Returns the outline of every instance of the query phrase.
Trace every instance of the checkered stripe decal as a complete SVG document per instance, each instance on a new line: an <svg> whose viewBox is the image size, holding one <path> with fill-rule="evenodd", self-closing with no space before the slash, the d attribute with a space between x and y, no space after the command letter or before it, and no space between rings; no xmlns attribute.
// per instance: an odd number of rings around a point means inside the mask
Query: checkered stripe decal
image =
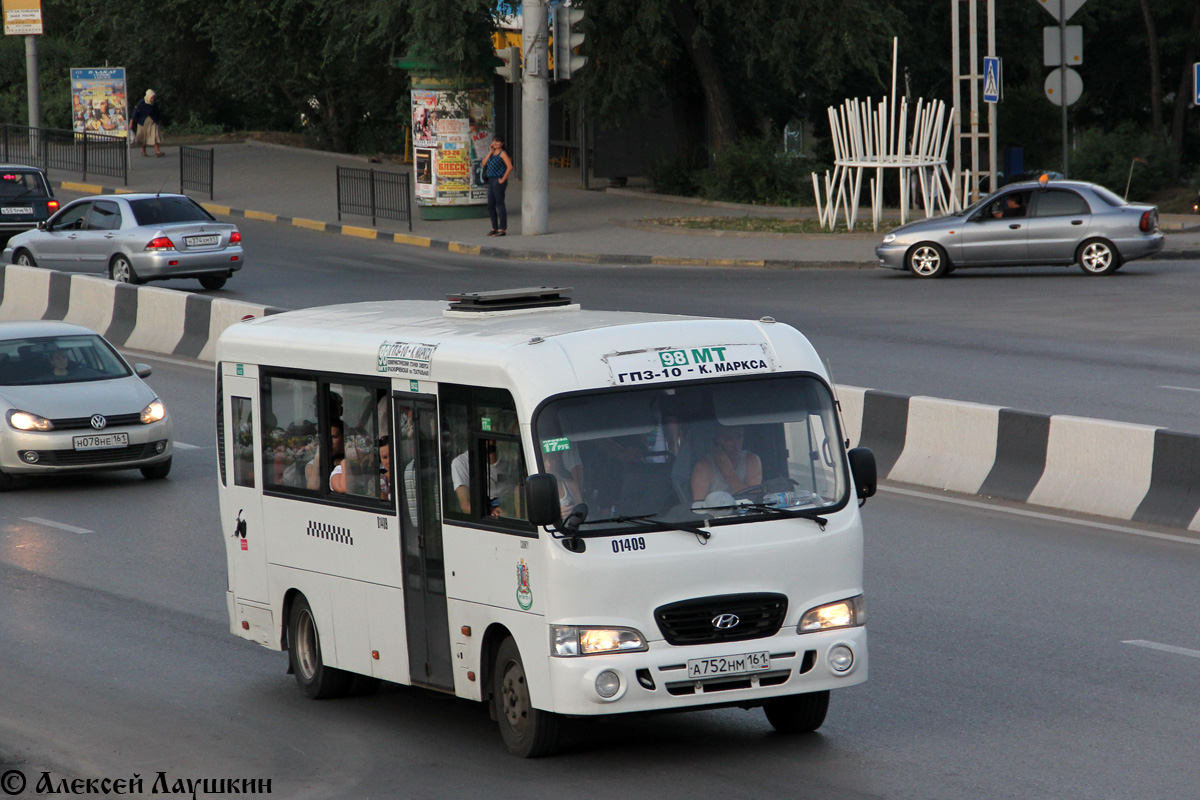
<svg viewBox="0 0 1200 800"><path fill-rule="evenodd" d="M339 527L325 523L309 521L307 531L307 535L353 546L353 539L349 529Z"/></svg>

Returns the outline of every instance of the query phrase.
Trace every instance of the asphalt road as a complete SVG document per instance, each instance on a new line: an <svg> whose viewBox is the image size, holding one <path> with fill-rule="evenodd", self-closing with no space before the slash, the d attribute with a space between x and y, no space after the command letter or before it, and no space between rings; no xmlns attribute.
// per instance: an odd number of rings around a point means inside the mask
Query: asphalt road
<svg viewBox="0 0 1200 800"><path fill-rule="evenodd" d="M242 219L249 265L215 295L288 307L388 298L440 300L452 292L540 285L570 286L585 308L635 310L751 318L767 315L796 326L810 337L840 382L909 395L928 395L1034 411L1127 421L1200 433L1200 347L1200 262L1134 261L1113 276L1089 277L1076 268L962 270L945 279L925 282L888 270L800 270L724 269L519 262L466 256L316 232ZM196 281L173 281L164 285L199 291Z"/></svg>
<svg viewBox="0 0 1200 800"><path fill-rule="evenodd" d="M286 673L286 658L229 635L224 607L225 569L216 504L210 367L146 358L156 369L150 380L175 415L180 449L168 481L144 482L136 472L35 482L5 496L0 511L0 723L0 770L22 769L32 787L42 768L68 778L143 778L147 793L160 770L169 778L270 778L274 796L292 798L594 797L612 795L616 786L654 797L1035 798L1154 798L1191 796L1200 778L1194 751L1200 702L1194 688L1200 665L1200 596L1193 591L1200 547L1162 530L1101 524L1069 515L1036 515L1021 507L888 488L865 505L871 680L835 695L828 722L816 736L775 735L759 711L728 710L572 724L566 753L550 760L521 761L507 755L485 710L473 703L393 685L374 696L322 702L303 699Z"/></svg>

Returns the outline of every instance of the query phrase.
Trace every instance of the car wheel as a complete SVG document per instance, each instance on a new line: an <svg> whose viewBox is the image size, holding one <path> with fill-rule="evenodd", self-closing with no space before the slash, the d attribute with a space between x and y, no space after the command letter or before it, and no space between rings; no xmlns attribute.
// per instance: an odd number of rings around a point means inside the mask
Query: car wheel
<svg viewBox="0 0 1200 800"><path fill-rule="evenodd" d="M353 674L323 664L319 633L311 608L305 597L299 595L293 603L288 620L289 663L298 685L303 694L313 699L325 699L345 696L351 689Z"/></svg>
<svg viewBox="0 0 1200 800"><path fill-rule="evenodd" d="M949 260L943 248L935 243L925 242L917 245L909 251L906 259L908 268L915 276L925 278L936 278L945 275L949 270Z"/></svg>
<svg viewBox="0 0 1200 800"><path fill-rule="evenodd" d="M28 250L20 249L15 254L13 263L17 265L31 267L36 267L37 265L36 261L33 256Z"/></svg>
<svg viewBox="0 0 1200 800"><path fill-rule="evenodd" d="M169 458L166 461L156 464L140 468L140 472L146 480L158 480L165 479L168 475L171 469L173 459Z"/></svg>
<svg viewBox="0 0 1200 800"><path fill-rule="evenodd" d="M4 492L12 488L14 480L12 476L0 471L0 492Z"/></svg>
<svg viewBox="0 0 1200 800"><path fill-rule="evenodd" d="M1121 265L1121 259L1119 254L1111 243L1102 239L1090 239L1083 243L1078 252L1077 262L1085 274L1092 275L1104 275L1114 273Z"/></svg>
<svg viewBox="0 0 1200 800"><path fill-rule="evenodd" d="M780 733L805 733L817 730L824 722L829 705L830 691L822 691L783 697L768 701L764 705L764 712L770 724Z"/></svg>
<svg viewBox="0 0 1200 800"><path fill-rule="evenodd" d="M207 276L199 278L199 281L203 288L207 290L216 290L222 288L228 279L224 276Z"/></svg>
<svg viewBox="0 0 1200 800"><path fill-rule="evenodd" d="M493 683L492 701L503 741L510 753L519 757L528 758L550 755L558 748L560 721L559 715L532 707L527 678L519 651L514 640L510 636L502 642L497 654L492 675Z"/></svg>
<svg viewBox="0 0 1200 800"><path fill-rule="evenodd" d="M127 257L119 254L112 259L109 268L109 278L117 282L133 284L137 284L141 283Z"/></svg>

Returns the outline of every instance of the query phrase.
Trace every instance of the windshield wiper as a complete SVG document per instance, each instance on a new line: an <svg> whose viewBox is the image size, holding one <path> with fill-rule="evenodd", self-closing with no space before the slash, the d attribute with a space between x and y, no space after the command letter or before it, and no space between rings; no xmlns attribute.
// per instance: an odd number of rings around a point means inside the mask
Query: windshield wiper
<svg viewBox="0 0 1200 800"><path fill-rule="evenodd" d="M658 519L658 515L652 514L650 515L627 515L598 520L587 520L583 525L589 525L605 523L620 523L629 522L641 524L647 528L656 528L660 526L693 534L705 544L710 537L712 533L696 526Z"/></svg>
<svg viewBox="0 0 1200 800"><path fill-rule="evenodd" d="M788 517L809 519L817 523L823 531L829 521L815 509L791 509L763 503L740 503L736 508L747 508L759 511L765 511Z"/></svg>

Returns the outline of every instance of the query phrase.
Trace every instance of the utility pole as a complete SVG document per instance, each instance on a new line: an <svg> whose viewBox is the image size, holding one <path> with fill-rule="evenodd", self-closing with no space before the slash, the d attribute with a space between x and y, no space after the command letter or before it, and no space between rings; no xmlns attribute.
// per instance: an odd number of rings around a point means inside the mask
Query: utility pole
<svg viewBox="0 0 1200 800"><path fill-rule="evenodd" d="M525 0L522 4L522 47L524 51L521 106L522 134L521 152L522 163L521 235L540 235L548 232L549 114L548 9L546 0Z"/></svg>
<svg viewBox="0 0 1200 800"><path fill-rule="evenodd" d="M969 148L971 180L969 186L957 186L962 190L961 201L964 206L970 201L979 200L981 183L980 138L989 139L988 169L989 173L989 191L995 191L997 174L996 108L994 103L989 103L987 133L980 133L979 84L983 77L980 73L981 61L979 53L977 0L951 0L952 56L952 123L955 129L954 174L956 182L961 181L963 172L963 144L965 139ZM995 58L995 0L986 0L986 45L988 57ZM961 40L960 5L964 1L967 5L968 18L967 31L968 65L963 73ZM963 119L962 84L965 80L968 84L970 107L968 120Z"/></svg>

